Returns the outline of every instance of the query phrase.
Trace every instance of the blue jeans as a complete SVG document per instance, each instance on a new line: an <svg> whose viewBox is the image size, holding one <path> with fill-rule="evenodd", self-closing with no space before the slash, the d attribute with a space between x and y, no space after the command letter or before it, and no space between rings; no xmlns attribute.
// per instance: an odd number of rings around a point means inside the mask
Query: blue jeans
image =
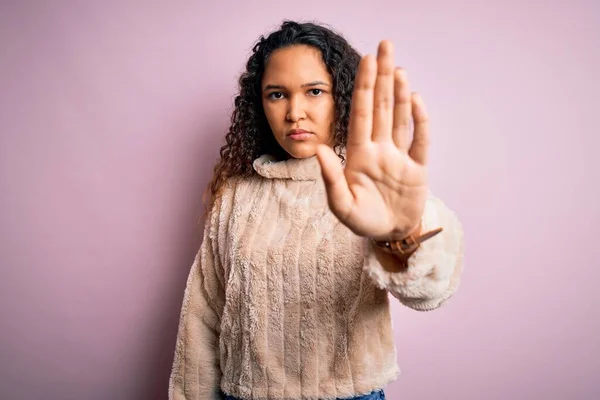
<svg viewBox="0 0 600 400"><path fill-rule="evenodd" d="M349 398L339 398L336 400L385 400L385 395L382 389L378 389L368 394ZM226 400L242 400L235 397L230 396L223 394L223 399Z"/></svg>

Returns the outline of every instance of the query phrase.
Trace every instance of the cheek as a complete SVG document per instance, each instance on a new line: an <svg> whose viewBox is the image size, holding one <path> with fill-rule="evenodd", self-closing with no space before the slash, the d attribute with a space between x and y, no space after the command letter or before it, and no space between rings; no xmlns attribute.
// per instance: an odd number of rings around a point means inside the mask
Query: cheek
<svg viewBox="0 0 600 400"><path fill-rule="evenodd" d="M285 117L285 112L284 108L276 104L270 104L264 105L263 103L263 109L267 118L267 119L272 126L276 126L282 123L282 121Z"/></svg>
<svg viewBox="0 0 600 400"><path fill-rule="evenodd" d="M318 108L318 110L319 120L326 124L328 124L332 123L334 119L335 113L334 105L332 101L330 101Z"/></svg>
<svg viewBox="0 0 600 400"><path fill-rule="evenodd" d="M271 106L269 106L263 105L263 109L267 120L270 126L272 126L277 123L276 118L273 107Z"/></svg>

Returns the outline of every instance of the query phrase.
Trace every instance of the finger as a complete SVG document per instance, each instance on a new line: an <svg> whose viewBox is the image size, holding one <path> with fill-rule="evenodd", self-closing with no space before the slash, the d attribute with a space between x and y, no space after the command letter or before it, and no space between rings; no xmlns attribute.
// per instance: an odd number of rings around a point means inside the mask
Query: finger
<svg viewBox="0 0 600 400"><path fill-rule="evenodd" d="M393 134L393 138L394 142L399 149L406 152L408 151L410 143L410 139L411 103L411 94L409 88L406 71L400 67L395 70L394 77L394 101Z"/></svg>
<svg viewBox="0 0 600 400"><path fill-rule="evenodd" d="M352 98L351 111L348 128L348 136L347 141L348 145L361 145L371 140L373 111L373 93L377 70L376 62L373 55L367 55L361 59L356 76L355 81Z"/></svg>
<svg viewBox="0 0 600 400"><path fill-rule="evenodd" d="M342 222L350 212L354 203L354 197L349 187L339 158L329 146L320 144L317 148L317 157L321 166L321 170L325 185L330 209Z"/></svg>
<svg viewBox="0 0 600 400"><path fill-rule="evenodd" d="M392 139L392 133L394 98L394 53L392 41L382 41L379 46L377 60L377 75L374 92L373 132L372 137L372 141L386 141Z"/></svg>
<svg viewBox="0 0 600 400"><path fill-rule="evenodd" d="M428 152L430 141L428 116L425 109L423 101L419 95L413 92L412 99L412 112L414 123L414 132L412 144L409 153L410 157L416 162L423 165L427 165Z"/></svg>

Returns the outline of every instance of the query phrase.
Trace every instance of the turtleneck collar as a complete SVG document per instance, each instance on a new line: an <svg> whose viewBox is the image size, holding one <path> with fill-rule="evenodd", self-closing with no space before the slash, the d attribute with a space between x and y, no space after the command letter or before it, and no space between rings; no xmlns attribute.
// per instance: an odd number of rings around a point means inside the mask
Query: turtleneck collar
<svg viewBox="0 0 600 400"><path fill-rule="evenodd" d="M279 161L273 155L265 154L254 160L253 165L254 170L261 176L272 179L290 179L300 181L306 181L322 179L321 168L318 159L316 155L311 157L300 159L295 158ZM346 156L346 147L341 147L341 154Z"/></svg>
<svg viewBox="0 0 600 400"><path fill-rule="evenodd" d="M253 163L253 167L258 174L266 178L277 179L289 179L302 181L317 180L321 177L321 169L316 155L308 158L300 159L292 158L278 162L275 157L269 154L265 154L256 159Z"/></svg>
<svg viewBox="0 0 600 400"><path fill-rule="evenodd" d="M291 179L297 181L313 181L322 179L321 170L321 166L316 155L308 158L291 158L278 162L277 158L269 154L264 154L255 160L252 165L257 173L261 176L272 179ZM341 154L346 156L346 147L341 147ZM344 163L343 167L347 166Z"/></svg>

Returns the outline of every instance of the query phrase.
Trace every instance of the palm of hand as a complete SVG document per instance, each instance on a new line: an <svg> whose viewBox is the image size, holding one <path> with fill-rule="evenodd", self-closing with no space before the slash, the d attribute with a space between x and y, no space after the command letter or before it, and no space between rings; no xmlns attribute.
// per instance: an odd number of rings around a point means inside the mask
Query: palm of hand
<svg viewBox="0 0 600 400"><path fill-rule="evenodd" d="M319 146L317 154L322 170L330 208L337 218L356 234L382 240L405 237L417 228L424 210L428 192L426 167L428 144L427 118L422 101L416 94L410 95L404 70L394 68L392 43L383 40L380 45L376 61L370 54L361 60L355 82L346 151L346 166L344 170L337 156L330 147L323 145ZM410 144L410 126L411 116L414 123L413 140Z"/></svg>

